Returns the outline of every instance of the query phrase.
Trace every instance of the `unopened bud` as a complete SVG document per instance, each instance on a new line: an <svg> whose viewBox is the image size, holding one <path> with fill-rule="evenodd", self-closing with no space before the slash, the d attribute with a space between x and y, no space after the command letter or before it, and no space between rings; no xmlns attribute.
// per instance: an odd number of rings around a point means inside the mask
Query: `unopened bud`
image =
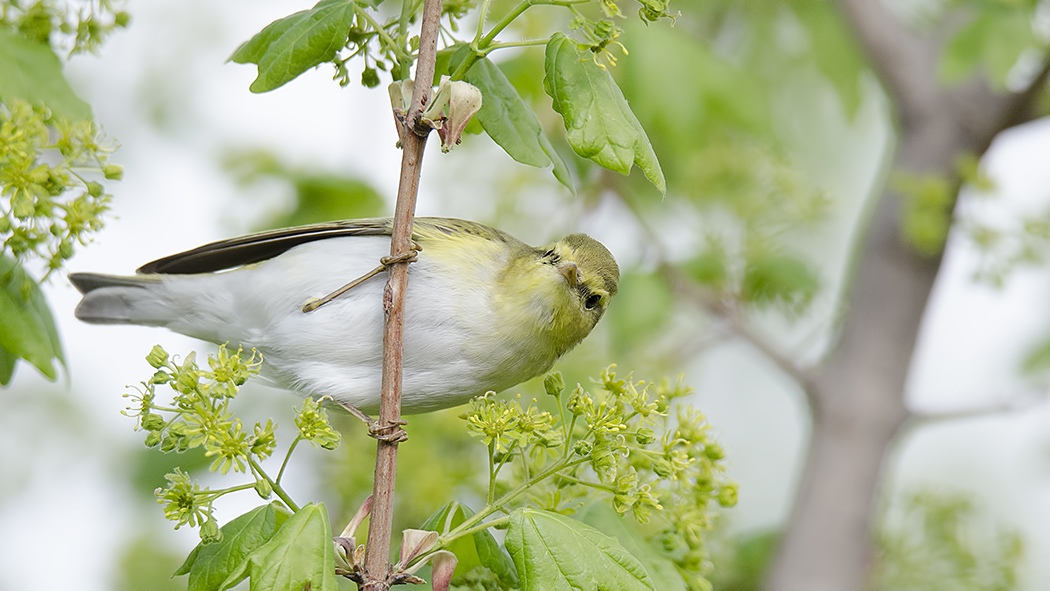
<svg viewBox="0 0 1050 591"><path fill-rule="evenodd" d="M544 387L547 394L553 396L557 397L564 391L565 383L561 372L556 371L546 375L544 379Z"/></svg>

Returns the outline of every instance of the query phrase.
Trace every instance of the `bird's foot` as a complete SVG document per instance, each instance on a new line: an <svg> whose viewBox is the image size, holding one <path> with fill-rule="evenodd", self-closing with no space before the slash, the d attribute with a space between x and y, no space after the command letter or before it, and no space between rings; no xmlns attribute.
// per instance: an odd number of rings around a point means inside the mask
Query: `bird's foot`
<svg viewBox="0 0 1050 591"><path fill-rule="evenodd" d="M407 421L401 420L383 425L379 422L355 407L351 405L343 403L338 403L347 411L365 423L368 427L369 436L380 441L391 443L400 443L408 440L408 433L401 427L408 424Z"/></svg>
<svg viewBox="0 0 1050 591"><path fill-rule="evenodd" d="M416 262L418 259L418 253L422 251L422 247L414 241L410 241L409 248L408 250L398 254L381 258L380 263L385 269L395 264Z"/></svg>
<svg viewBox="0 0 1050 591"><path fill-rule="evenodd" d="M423 248L414 241L410 241L409 250L396 255L381 258L379 266L341 287L335 291L321 298L312 298L302 305L301 312L306 313L311 312L330 302L363 282L388 269L394 264L415 262L418 258L418 254Z"/></svg>

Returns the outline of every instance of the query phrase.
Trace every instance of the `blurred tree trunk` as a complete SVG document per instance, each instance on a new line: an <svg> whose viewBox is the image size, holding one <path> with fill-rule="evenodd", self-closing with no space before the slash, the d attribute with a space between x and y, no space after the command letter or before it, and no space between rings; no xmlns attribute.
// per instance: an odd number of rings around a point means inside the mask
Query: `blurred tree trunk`
<svg viewBox="0 0 1050 591"><path fill-rule="evenodd" d="M870 224L861 240L839 341L821 369L805 387L812 407L813 431L793 512L768 580L770 591L852 591L866 588L872 559L872 527L883 464L901 427L910 415L904 400L904 388L925 310L942 258L918 254L902 236L901 198L888 190L878 197ZM1009 94L993 92L982 75L962 85L942 89L938 83L937 66L941 44L937 39L916 37L877 0L838 0L841 9L896 108L899 134L892 170L947 179L955 196L961 184L954 160L962 153L982 155L998 132L1031 118L1030 105L1047 84L1045 68L1023 93Z"/></svg>

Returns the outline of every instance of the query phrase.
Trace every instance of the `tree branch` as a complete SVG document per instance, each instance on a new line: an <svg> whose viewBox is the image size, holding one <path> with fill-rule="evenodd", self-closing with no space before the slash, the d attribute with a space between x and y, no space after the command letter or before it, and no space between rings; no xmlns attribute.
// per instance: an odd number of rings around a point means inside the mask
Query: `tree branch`
<svg viewBox="0 0 1050 591"><path fill-rule="evenodd" d="M412 101L403 125L406 129L401 133L403 153L398 193L393 221L390 254L396 256L409 251L422 159L429 129L417 125L428 99L434 76L437 40L440 22L441 0L425 0L420 35L420 43ZM362 589L373 591L386 591L390 588L389 575L389 559L393 522L393 508L396 479L398 442L378 440L374 477L373 501L365 557L366 581ZM381 391L380 426L398 426L400 421L403 358L404 296L408 285L408 261L394 264L390 270L383 301L385 315L383 371Z"/></svg>
<svg viewBox="0 0 1050 591"><path fill-rule="evenodd" d="M929 109L937 107L939 93L935 84L930 84L936 74L937 48L933 40L918 38L889 11L881 0L839 0L838 4L849 25L857 34L859 41L873 68L897 103L899 117L905 122L914 121Z"/></svg>
<svg viewBox="0 0 1050 591"><path fill-rule="evenodd" d="M905 427L912 428L926 425L931 423L963 419L985 417L993 415L1018 412L1028 410L1046 401L1048 396L1046 391L1024 391L1007 396L1005 400L943 410L932 410L910 409L909 417Z"/></svg>
<svg viewBox="0 0 1050 591"><path fill-rule="evenodd" d="M707 290L682 275L680 271L669 263L662 263L658 269L679 296L692 302L711 314L724 320L734 335L748 343L760 352L784 373L798 383L808 398L813 409L819 406L815 394L814 376L801 367L793 360L751 329L737 310Z"/></svg>

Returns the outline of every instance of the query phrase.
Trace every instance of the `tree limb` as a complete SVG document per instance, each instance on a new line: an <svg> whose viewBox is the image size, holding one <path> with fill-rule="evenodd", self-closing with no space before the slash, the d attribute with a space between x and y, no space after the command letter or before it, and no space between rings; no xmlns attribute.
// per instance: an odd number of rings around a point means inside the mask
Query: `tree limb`
<svg viewBox="0 0 1050 591"><path fill-rule="evenodd" d="M912 428L938 422L991 416L992 415L1018 412L1028 410L1046 401L1048 397L1048 393L1044 391L1023 391L1008 396L1005 400L943 410L934 410L910 409L909 418L905 427Z"/></svg>
<svg viewBox="0 0 1050 591"><path fill-rule="evenodd" d="M437 41L441 10L441 0L425 0L420 35L420 43L412 101L404 122L405 130L401 133L403 153L398 193L393 222L390 253L394 258L410 249L413 221L423 154L429 129L416 125L428 101L434 75ZM365 557L366 581L362 588L371 591L387 591L390 587L388 562L392 535L394 494L396 481L398 442L378 440L374 477L373 501ZM407 286L409 262L405 261L392 266L384 293L383 303L385 315L383 368L379 424L397 426L400 420L403 357L404 297Z"/></svg>
<svg viewBox="0 0 1050 591"><path fill-rule="evenodd" d="M716 295L685 277L677 268L668 263L662 263L659 268L660 272L679 296L695 304L715 316L724 320L733 334L748 343L761 353L786 375L796 381L806 395L812 408L818 407L818 401L815 397L813 376L789 357L751 329L735 307L720 299Z"/></svg>
<svg viewBox="0 0 1050 591"><path fill-rule="evenodd" d="M856 33L863 50L877 75L897 101L898 113L903 122L915 121L927 110L935 107L939 99L938 88L930 82L936 74L936 46L932 40L917 37L894 15L889 11L881 0L839 0L838 4L850 26Z"/></svg>

